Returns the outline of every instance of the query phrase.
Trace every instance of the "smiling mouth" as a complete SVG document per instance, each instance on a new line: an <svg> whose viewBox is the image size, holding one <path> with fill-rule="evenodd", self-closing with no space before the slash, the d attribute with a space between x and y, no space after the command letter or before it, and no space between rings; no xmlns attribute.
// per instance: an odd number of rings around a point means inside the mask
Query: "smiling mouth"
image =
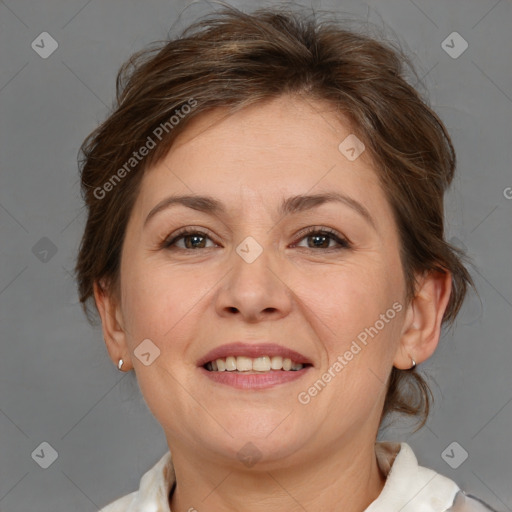
<svg viewBox="0 0 512 512"><path fill-rule="evenodd" d="M229 356L225 358L219 358L208 362L202 367L211 372L228 372L233 373L256 374L267 373L279 371L299 371L306 367L312 365L307 364L297 363L289 358L284 358L280 356L262 356L254 358L243 356Z"/></svg>

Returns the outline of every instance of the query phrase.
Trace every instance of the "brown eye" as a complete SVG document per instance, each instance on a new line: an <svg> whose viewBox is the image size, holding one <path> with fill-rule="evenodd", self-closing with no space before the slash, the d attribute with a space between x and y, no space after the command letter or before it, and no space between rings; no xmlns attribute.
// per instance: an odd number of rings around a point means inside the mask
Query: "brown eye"
<svg viewBox="0 0 512 512"><path fill-rule="evenodd" d="M317 249L315 248L324 249L346 249L350 247L349 242L333 231L324 229L322 230L314 229L305 233L300 240L307 240L307 248ZM336 245L329 245L334 241ZM299 246L301 245L295 244L293 246Z"/></svg>
<svg viewBox="0 0 512 512"><path fill-rule="evenodd" d="M208 248L206 246L207 240L211 240L206 233L199 231L188 230L184 230L175 236L171 239L164 242L163 247L168 249L172 248L176 248L184 250L188 250ZM183 244L180 243L183 239Z"/></svg>

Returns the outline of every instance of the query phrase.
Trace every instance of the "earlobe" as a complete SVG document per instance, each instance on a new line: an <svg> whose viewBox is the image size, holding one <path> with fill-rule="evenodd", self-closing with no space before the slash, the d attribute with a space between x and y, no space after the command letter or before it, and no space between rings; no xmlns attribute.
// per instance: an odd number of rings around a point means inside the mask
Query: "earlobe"
<svg viewBox="0 0 512 512"><path fill-rule="evenodd" d="M129 349L127 344L125 330L123 326L121 310L117 300L110 291L104 281L95 281L93 286L94 296L99 314L101 318L103 335L109 354L113 362L117 365L120 358L124 360L124 365L128 366L130 363Z"/></svg>
<svg viewBox="0 0 512 512"><path fill-rule="evenodd" d="M449 302L452 284L452 277L450 272L431 271L426 273L418 279L415 296L408 305L404 322L399 346L394 360L394 366L400 369L411 369L412 361L418 364L429 358L434 352L440 340L442 319Z"/></svg>

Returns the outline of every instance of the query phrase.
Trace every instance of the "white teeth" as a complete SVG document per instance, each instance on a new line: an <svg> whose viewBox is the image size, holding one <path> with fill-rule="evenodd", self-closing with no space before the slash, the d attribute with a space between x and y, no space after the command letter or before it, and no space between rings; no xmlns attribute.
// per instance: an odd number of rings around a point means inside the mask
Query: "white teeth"
<svg viewBox="0 0 512 512"><path fill-rule="evenodd" d="M225 363L226 361L225 367L226 365L226 371L233 371L237 370L237 365L236 358L232 356L230 356L226 358Z"/></svg>
<svg viewBox="0 0 512 512"><path fill-rule="evenodd" d="M262 356L264 357L255 358L252 362L252 369L255 371L269 371L271 368L270 358L267 356Z"/></svg>
<svg viewBox="0 0 512 512"><path fill-rule="evenodd" d="M271 368L274 370L278 370L282 369L283 359L281 356L273 356L271 359Z"/></svg>
<svg viewBox="0 0 512 512"><path fill-rule="evenodd" d="M253 368L253 363L251 358L243 356L237 356L236 361L237 370L240 371L251 371Z"/></svg>
<svg viewBox="0 0 512 512"><path fill-rule="evenodd" d="M262 372L268 372L272 370L297 371L302 369L304 365L300 363L296 363L289 358L284 358L280 356L262 356L254 358L243 356L227 356L229 357L217 359L206 364L206 369L210 371L215 371Z"/></svg>

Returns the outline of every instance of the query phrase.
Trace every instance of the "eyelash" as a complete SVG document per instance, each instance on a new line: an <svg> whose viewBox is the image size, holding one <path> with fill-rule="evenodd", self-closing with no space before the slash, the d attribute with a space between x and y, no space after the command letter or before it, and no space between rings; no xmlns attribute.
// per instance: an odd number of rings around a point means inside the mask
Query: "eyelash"
<svg viewBox="0 0 512 512"><path fill-rule="evenodd" d="M329 228L324 228L312 227L301 233L299 239L293 245L313 235L317 235L326 236L338 243L338 247L333 247L325 248L326 251L349 249L353 246L348 240L344 238L335 231ZM177 241L188 236L197 235L208 238L213 241L205 232L192 228L184 228L177 233L171 238L164 239L161 244L161 248L171 250L175 249L185 251L191 251L196 249L179 248L173 247ZM305 249L317 250L314 248L306 247Z"/></svg>

